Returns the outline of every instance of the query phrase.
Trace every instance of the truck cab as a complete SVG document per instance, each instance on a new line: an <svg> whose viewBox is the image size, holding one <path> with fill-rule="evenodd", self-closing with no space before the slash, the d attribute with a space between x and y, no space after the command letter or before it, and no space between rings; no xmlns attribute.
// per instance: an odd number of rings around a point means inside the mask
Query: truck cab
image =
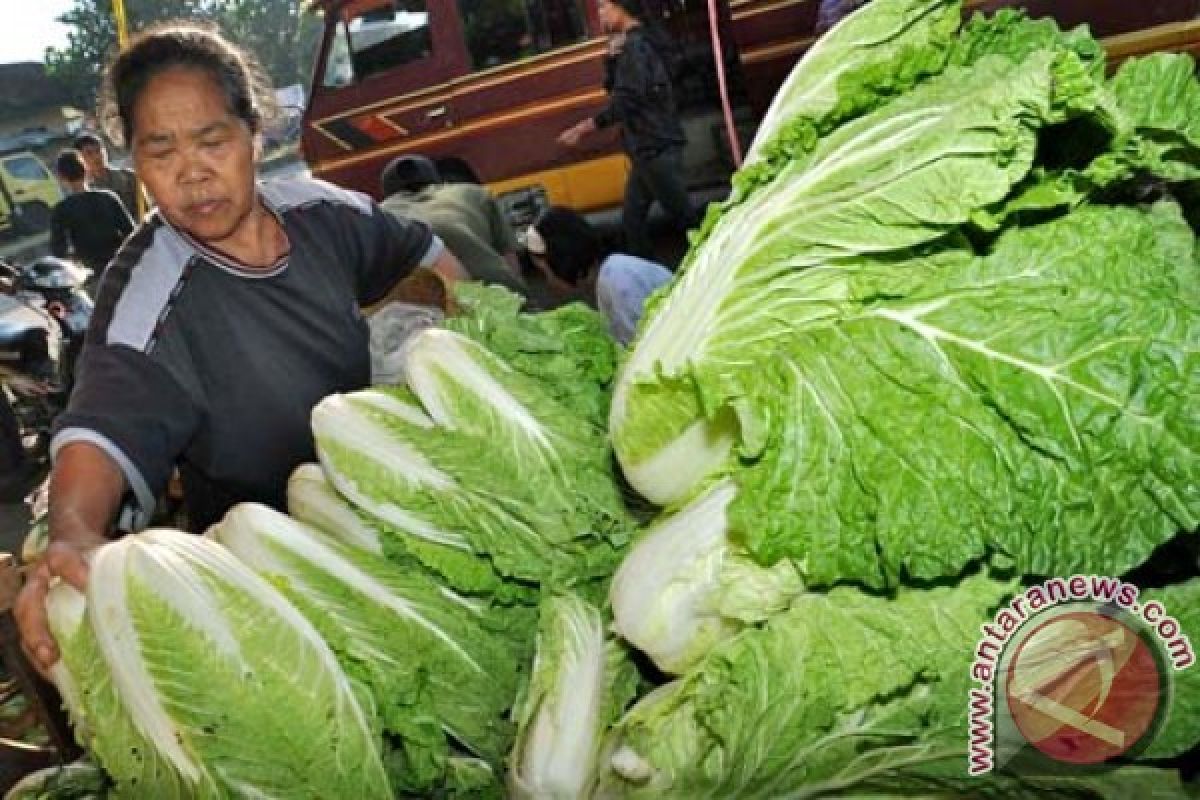
<svg viewBox="0 0 1200 800"><path fill-rule="evenodd" d="M606 44L592 0L316 0L325 28L303 124L302 149L314 175L379 197L379 172L396 155L416 152L434 159L447 179L486 183L520 227L547 204L565 205L586 212L619 206L628 166L614 129L591 136L578 148L564 148L555 141L558 132L605 107L606 93L603 85ZM793 65L814 41L819 0L719 0L712 20L706 3L683 0L644 0L648 18L668 31L682 53L675 85L687 138L684 169L692 190L725 184L734 166L719 99L712 33L721 43L721 60L728 78L733 115L743 143L748 142L755 125ZM1065 28L1086 22L1105 43L1113 60L1157 50L1200 50L1200 0L1156 0L1140 4L1121 0L965 0L964 14L1020 6L1034 16L1054 16Z"/></svg>
<svg viewBox="0 0 1200 800"><path fill-rule="evenodd" d="M605 107L604 66L606 43L592 3L581 0L321 0L326 25L301 139L304 153L314 175L379 196L379 172L394 156L415 151L433 158L447 178L485 182L518 223L546 204L562 204L586 211L619 205L628 168L615 129L591 136L579 148L564 148L555 142L558 132ZM724 137L704 3L665 0L648 6L678 44L680 56L676 94L689 140L685 167L694 188L725 182L733 166ZM736 53L730 47L726 59L739 108L745 104Z"/></svg>

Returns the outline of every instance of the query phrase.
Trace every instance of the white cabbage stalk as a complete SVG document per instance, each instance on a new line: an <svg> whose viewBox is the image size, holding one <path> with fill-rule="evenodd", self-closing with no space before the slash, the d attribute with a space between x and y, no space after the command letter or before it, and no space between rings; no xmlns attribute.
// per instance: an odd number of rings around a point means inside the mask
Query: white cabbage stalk
<svg viewBox="0 0 1200 800"><path fill-rule="evenodd" d="M346 557L348 552L309 527L264 505L244 503L234 507L208 534L227 548L241 561L264 577L278 576L287 579L330 614L346 613L355 610L353 606L333 607L339 595L350 594L374 609L395 615L393 626L406 623L421 629L438 642L480 680L486 679L487 671L453 635L458 632L444 630L436 620L425 615L425 609ZM471 614L477 611L468 601L442 589L438 595ZM395 662L394 656L381 648L362 655ZM376 562L376 568L397 569L384 562ZM348 623L365 624L366 620L346 619Z"/></svg>
<svg viewBox="0 0 1200 800"><path fill-rule="evenodd" d="M338 492L318 464L305 464L298 467L289 478L287 498L289 514L297 520L313 527L343 542L360 548L376 555L384 555L383 546L377 530L366 523Z"/></svg>
<svg viewBox="0 0 1200 800"><path fill-rule="evenodd" d="M746 626L783 609L804 590L796 565L785 559L769 569L758 565L729 545L726 511L738 491L732 482L725 479L684 508L661 519L639 538L616 572L609 592L616 633L649 656L667 674L682 674L718 644Z"/></svg>
<svg viewBox="0 0 1200 800"><path fill-rule="evenodd" d="M317 404L312 413L312 427L321 464L326 476L341 495L352 503L393 528L433 543L467 551L469 546L462 534L437 528L427 520L369 490L363 483L361 475L380 474L401 477L411 484L437 491L453 491L457 488L454 478L438 469L399 434L392 432L380 416L391 415L414 427L433 429L435 424L420 407L382 391L368 390L346 395L331 395ZM338 452L349 453L354 461L363 465L362 473L337 468L330 455Z"/></svg>
<svg viewBox="0 0 1200 800"><path fill-rule="evenodd" d="M504 362L479 344L459 334L443 329L428 329L416 335L407 343L405 368L408 375L408 384L436 424L445 428L487 435L494 431L483 414L470 414L486 399L488 412L507 421L503 428L511 432L521 431L530 440L544 447L549 447L549 437L542 424L488 369L504 371L511 369Z"/></svg>
<svg viewBox="0 0 1200 800"><path fill-rule="evenodd" d="M595 777L596 764L606 720L612 676L602 617L596 609L572 594L548 599L543 608L530 686L521 710L518 739L511 758L510 787L517 800L574 800L587 797Z"/></svg>
<svg viewBox="0 0 1200 800"><path fill-rule="evenodd" d="M214 541L173 530L152 530L100 547L92 559L86 596L63 582L53 587L47 599L48 620L64 654L52 673L85 744L126 795L157 798L274 797L303 791L325 796L388 797L390 793L373 724L329 648L306 619L275 590Z"/></svg>

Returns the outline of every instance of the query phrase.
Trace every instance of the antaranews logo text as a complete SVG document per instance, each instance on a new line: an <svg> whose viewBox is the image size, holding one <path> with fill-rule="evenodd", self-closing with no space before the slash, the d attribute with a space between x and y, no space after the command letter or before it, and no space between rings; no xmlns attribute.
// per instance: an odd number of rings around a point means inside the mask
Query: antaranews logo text
<svg viewBox="0 0 1200 800"><path fill-rule="evenodd" d="M1098 764L1146 746L1153 739L1165 710L1172 673L1191 668L1196 660L1192 645L1176 619L1158 601L1139 603L1140 588L1112 577L1079 575L1052 579L1025 589L983 626L971 667L972 686L968 698L968 772L975 777L995 770L999 759L1031 747L1053 762L1083 765Z"/></svg>

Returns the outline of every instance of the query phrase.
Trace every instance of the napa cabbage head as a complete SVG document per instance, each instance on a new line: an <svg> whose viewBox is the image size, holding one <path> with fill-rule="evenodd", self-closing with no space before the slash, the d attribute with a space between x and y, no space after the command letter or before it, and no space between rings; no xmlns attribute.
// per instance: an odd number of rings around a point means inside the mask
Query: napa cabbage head
<svg viewBox="0 0 1200 800"><path fill-rule="evenodd" d="M747 165L769 160L781 161L794 156L796 139L812 141L835 125L883 103L886 98L902 93L925 77L942 71L960 23L961 3L956 0L878 0L847 16L811 46L792 70L773 98L746 153Z"/></svg>
<svg viewBox="0 0 1200 800"><path fill-rule="evenodd" d="M519 734L510 759L510 788L513 796L522 800L573 800L590 796L595 777L604 734L632 698L637 688L637 673L622 646L606 638L604 621L599 611L576 594L559 594L546 597L541 606L536 649L531 675L517 709Z"/></svg>
<svg viewBox="0 0 1200 800"><path fill-rule="evenodd" d="M313 427L318 454L326 476L350 503L411 539L430 544L413 555L425 561L435 544L459 560L463 569L481 560L501 581L564 586L602 580L610 574L628 538L631 524L612 470L604 434L554 399L541 383L514 369L488 349L457 333L430 329L415 336L408 345L406 368L411 388L367 391L327 398L313 410Z"/></svg>
<svg viewBox="0 0 1200 800"><path fill-rule="evenodd" d="M664 515L641 534L615 573L610 590L614 630L631 644L650 657L659 669L668 674L683 674L721 641L731 637L747 625L760 622L785 609L804 588L798 568L787 558L769 568L761 567L729 541L726 510L738 491L731 481L725 479L680 510Z"/></svg>
<svg viewBox="0 0 1200 800"><path fill-rule="evenodd" d="M1186 798L1177 771L1134 765L1096 775L1055 775L1032 770L1006 772L1002 766L978 778L967 774L969 671L983 624L1020 589L1018 584L982 574L966 577L955 585L931 589L906 588L885 597L846 587L802 596L791 610L718 646L689 674L641 699L614 728L606 762L594 798L813 798L835 796L922 796L1071 797L1117 800L1126 797ZM1195 743L1195 724L1184 723L1196 697L1176 697L1182 727L1172 743L1175 748ZM1166 747L1155 757L1177 751ZM1161 599L1172 600L1173 587Z"/></svg>
<svg viewBox="0 0 1200 800"><path fill-rule="evenodd" d="M342 497L328 480L319 465L310 463L298 466L289 479L287 494L288 512L294 519L335 538L376 555L384 555L384 548L380 531L371 525Z"/></svg>
<svg viewBox="0 0 1200 800"><path fill-rule="evenodd" d="M569 411L596 427L604 427L607 418L612 382L615 376L619 347L610 334L605 316L582 303L570 303L549 311L536 313L521 312L526 299L502 287L474 282L460 282L455 289L458 313L444 321L443 327L474 340L504 360L510 367L537 382Z"/></svg>
<svg viewBox="0 0 1200 800"><path fill-rule="evenodd" d="M221 798L233 796L287 796L302 791L332 797L391 798L372 706L356 689L314 627L280 593L214 541L177 531L153 530L124 538L98 549L92 558L86 595L64 583L54 586L47 599L48 621L63 654L51 673L71 714L78 738L113 780L120 795L161 798Z"/></svg>
<svg viewBox="0 0 1200 800"><path fill-rule="evenodd" d="M1076 53L1041 50L1018 63L1000 55L985 57L968 67L951 68L870 113L835 128L808 153L787 162L765 186L725 213L716 223L669 291L650 308L616 385L610 421L612 443L629 482L650 501L665 505L685 500L706 477L730 465L732 456L754 457L765 444L763 423L752 398L763 366L800 331L823 326L845 298L840 263L864 256L896 257L954 234L978 209L1000 201L1032 169L1041 129L1084 111L1101 87L1089 81Z"/></svg>
<svg viewBox="0 0 1200 800"><path fill-rule="evenodd" d="M532 644L532 616L508 614L455 594L413 563L404 568L379 555L336 540L281 513L257 504L240 504L208 532L250 568L282 589L291 602L305 614L335 650L346 672L370 687L386 731L401 739L406 762L396 781L405 790L428 790L444 782L454 748L461 748L498 768L511 744L513 731L506 718L517 690L517 676Z"/></svg>
<svg viewBox="0 0 1200 800"><path fill-rule="evenodd" d="M752 404L768 433L762 454L732 475L739 491L727 510L731 538L765 565L786 557L801 565L809 587L850 581L881 588L957 575L969 564L999 556L1024 575L1121 574L1140 564L1167 540L1200 524L1200 412L1190 399L1200 378L1200 363L1188 356L1200 341L1194 233L1171 202L1148 208L1089 206L1043 224L1009 229L981 256L962 246L901 262L873 259L844 265L838 272L844 296L825 325L800 334L761 369ZM829 276L808 274L823 287Z"/></svg>

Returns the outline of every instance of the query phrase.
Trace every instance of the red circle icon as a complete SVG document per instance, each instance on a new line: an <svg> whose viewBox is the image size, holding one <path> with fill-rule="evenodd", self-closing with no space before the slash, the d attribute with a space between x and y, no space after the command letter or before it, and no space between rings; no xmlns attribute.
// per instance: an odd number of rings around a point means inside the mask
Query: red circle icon
<svg viewBox="0 0 1200 800"><path fill-rule="evenodd" d="M1155 720L1161 703L1162 678L1157 660L1142 636L1118 619L1097 612L1071 611L1052 618L1033 629L1018 647L1007 669L1005 690L1009 710L1018 729L1028 742L1048 757L1059 761L1082 765L1101 763L1129 751L1140 742Z"/></svg>

